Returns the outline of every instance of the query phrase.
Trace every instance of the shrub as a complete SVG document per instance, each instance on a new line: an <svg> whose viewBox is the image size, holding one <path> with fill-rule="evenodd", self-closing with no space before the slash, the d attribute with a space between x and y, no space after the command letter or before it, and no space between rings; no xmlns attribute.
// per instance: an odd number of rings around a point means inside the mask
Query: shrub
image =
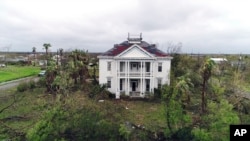
<svg viewBox="0 0 250 141"><path fill-rule="evenodd" d="M29 87L28 83L20 83L17 87L17 91L19 92L23 92L29 89Z"/></svg>
<svg viewBox="0 0 250 141"><path fill-rule="evenodd" d="M108 91L106 89L106 85L92 85L90 91L90 93L88 94L90 98L98 98L103 99L108 97Z"/></svg>
<svg viewBox="0 0 250 141"><path fill-rule="evenodd" d="M42 77L38 80L37 85L40 87L45 87L46 86L46 82L45 77Z"/></svg>
<svg viewBox="0 0 250 141"><path fill-rule="evenodd" d="M118 125L106 120L97 112L93 111L93 109L84 108L76 111L70 111L66 110L59 105L58 107L55 107L47 111L43 117L31 128L27 131L26 137L28 141L39 140L39 141L58 140L75 140L94 141L98 141L103 140L101 141L115 140L119 138Z"/></svg>
<svg viewBox="0 0 250 141"><path fill-rule="evenodd" d="M36 88L36 82L33 80L28 83L30 89L32 89Z"/></svg>

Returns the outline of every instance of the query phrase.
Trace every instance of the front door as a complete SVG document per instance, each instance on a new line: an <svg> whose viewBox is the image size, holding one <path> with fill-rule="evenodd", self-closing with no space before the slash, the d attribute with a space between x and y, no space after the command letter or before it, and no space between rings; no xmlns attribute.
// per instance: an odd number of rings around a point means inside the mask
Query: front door
<svg viewBox="0 0 250 141"><path fill-rule="evenodd" d="M132 81L132 90L133 92L136 91L136 81Z"/></svg>

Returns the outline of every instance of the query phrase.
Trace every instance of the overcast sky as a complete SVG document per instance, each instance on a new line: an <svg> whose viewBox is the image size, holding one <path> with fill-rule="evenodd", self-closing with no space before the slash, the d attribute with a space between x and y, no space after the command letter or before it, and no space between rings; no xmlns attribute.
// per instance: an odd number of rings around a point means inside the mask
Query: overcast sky
<svg viewBox="0 0 250 141"><path fill-rule="evenodd" d="M182 42L182 53L250 53L250 0L0 0L0 51L7 51L6 46L11 51L32 51L32 47L36 47L38 51L43 51L43 43L50 43L52 46L52 51L56 51L59 47L65 50L72 49L84 49L90 52L103 52L113 47L113 45L126 40L128 32L131 34L138 34L142 33L143 40L152 43L158 44L159 48L165 51L169 42L177 43Z"/></svg>

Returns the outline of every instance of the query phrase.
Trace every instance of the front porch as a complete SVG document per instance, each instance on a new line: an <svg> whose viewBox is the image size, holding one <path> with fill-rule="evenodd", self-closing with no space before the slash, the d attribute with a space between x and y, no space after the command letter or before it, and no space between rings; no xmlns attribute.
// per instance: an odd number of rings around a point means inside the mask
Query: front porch
<svg viewBox="0 0 250 141"><path fill-rule="evenodd" d="M142 97L142 98L146 96L146 95L151 93L153 89L152 86L153 85L151 79L132 79L120 78L118 82L118 86L116 94L116 96L119 100L120 95L122 95L132 97Z"/></svg>
<svg viewBox="0 0 250 141"><path fill-rule="evenodd" d="M141 96L140 92L130 92L129 95L131 97L141 97Z"/></svg>

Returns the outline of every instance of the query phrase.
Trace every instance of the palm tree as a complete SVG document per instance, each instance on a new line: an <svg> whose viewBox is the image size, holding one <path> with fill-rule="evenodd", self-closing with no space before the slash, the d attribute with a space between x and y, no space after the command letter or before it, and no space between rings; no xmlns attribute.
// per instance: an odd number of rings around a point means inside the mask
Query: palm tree
<svg viewBox="0 0 250 141"><path fill-rule="evenodd" d="M47 60L46 65L47 67L48 61L48 50L50 46L51 48L51 44L49 43L45 43L43 44L45 51L46 49L46 60Z"/></svg>
<svg viewBox="0 0 250 141"><path fill-rule="evenodd" d="M46 49L46 54L48 57L48 50L50 46L51 48L51 44L49 43L45 43L43 44L45 51Z"/></svg>
<svg viewBox="0 0 250 141"><path fill-rule="evenodd" d="M98 83L96 75L96 71L98 68L98 59L96 58L92 58L90 64L91 69L92 67L92 78L94 79L93 83L95 84L99 84Z"/></svg>
<svg viewBox="0 0 250 141"><path fill-rule="evenodd" d="M36 64L36 47L33 47L32 50L32 52L34 56L34 67Z"/></svg>
<svg viewBox="0 0 250 141"><path fill-rule="evenodd" d="M71 75L74 80L75 84L77 84L77 79L79 76L80 81L82 84L85 83L86 78L89 77L88 68L89 61L89 57L87 51L75 50L76 51L72 51L71 55L68 57L72 58L72 61L70 62L71 74Z"/></svg>
<svg viewBox="0 0 250 141"><path fill-rule="evenodd" d="M183 102L185 102L182 104L186 105L185 104L189 105L190 101L190 87L191 87L195 86L193 85L190 78L188 78L189 73L188 75L187 73L187 75L181 76L176 79L178 80L175 86L178 91L178 95L180 95L179 98L180 96Z"/></svg>
<svg viewBox="0 0 250 141"><path fill-rule="evenodd" d="M202 86L202 92L201 107L202 113L205 113L206 109L206 101L205 96L206 86L208 81L212 74L212 69L214 68L215 64L215 62L214 61L210 59L206 59L203 65L201 70L202 74L203 81Z"/></svg>

